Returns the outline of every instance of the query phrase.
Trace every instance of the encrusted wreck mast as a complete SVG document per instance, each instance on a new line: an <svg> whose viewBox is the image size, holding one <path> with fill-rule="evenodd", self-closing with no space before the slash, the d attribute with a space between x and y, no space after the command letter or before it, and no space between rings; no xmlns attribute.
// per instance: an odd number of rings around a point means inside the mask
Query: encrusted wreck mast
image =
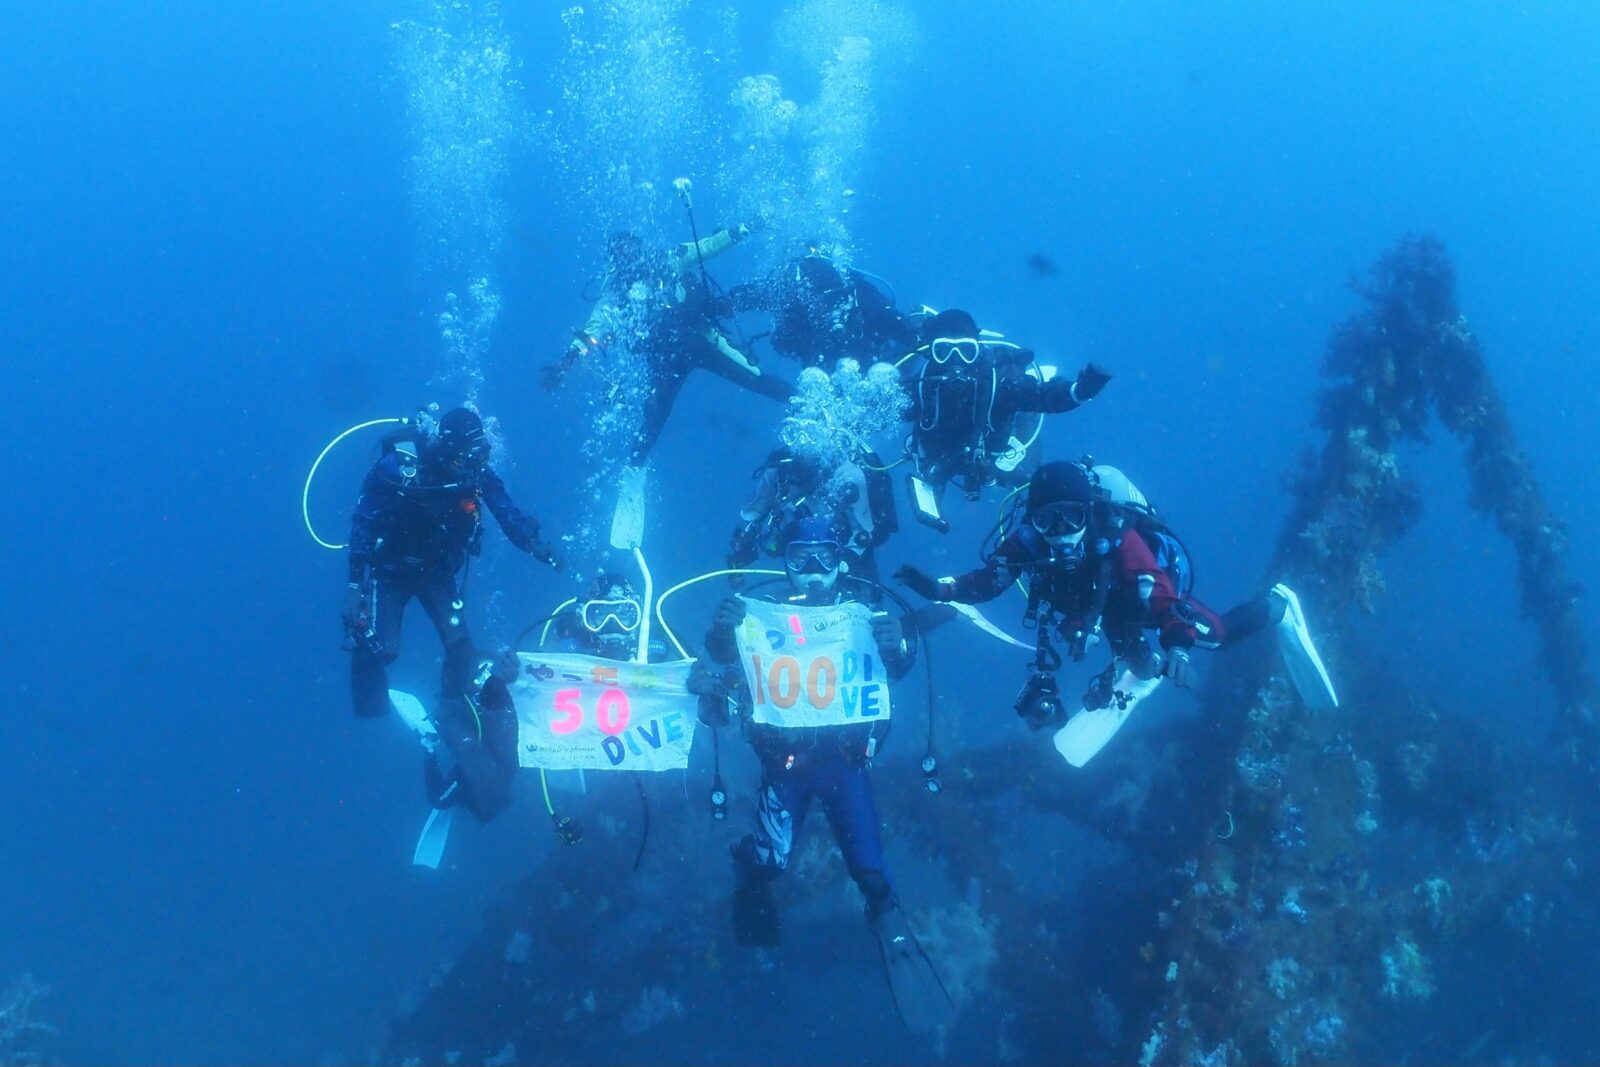
<svg viewBox="0 0 1600 1067"><path fill-rule="evenodd" d="M1322 716L1305 711L1264 655L1206 694L1212 731L1200 760L1224 769L1199 803L1216 821L1196 827L1195 859L1160 916L1167 988L1159 1020L1138 1054L1142 1063L1468 1062L1537 1055L1591 1062L1600 1050L1581 990L1592 983L1596 966L1574 942L1596 943L1591 894L1596 702L1574 587L1564 568L1566 541L1532 475L1475 339L1456 305L1452 267L1436 239L1404 239L1356 288L1368 306L1334 329L1322 369L1335 383L1321 395L1319 420L1328 440L1300 477L1271 572L1301 591L1341 685L1342 709ZM1515 548L1524 615L1539 629L1543 666L1560 701L1555 746L1512 748L1465 716L1435 708L1346 655L1335 620L1379 607L1381 557L1413 524L1420 510L1417 490L1402 479L1396 446L1422 438L1431 414L1465 444L1473 509L1492 519Z"/></svg>

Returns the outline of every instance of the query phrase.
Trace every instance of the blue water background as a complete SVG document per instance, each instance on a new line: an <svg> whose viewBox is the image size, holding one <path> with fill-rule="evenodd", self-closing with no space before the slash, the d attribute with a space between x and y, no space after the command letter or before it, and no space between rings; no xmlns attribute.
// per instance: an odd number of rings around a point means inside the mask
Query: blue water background
<svg viewBox="0 0 1600 1067"><path fill-rule="evenodd" d="M308 1061L357 1057L410 988L469 937L478 912L552 844L525 793L511 818L456 840L451 868L430 876L405 864L423 805L413 743L397 726L353 721L336 625L344 561L307 540L296 507L306 465L333 431L434 398L440 281L421 270L403 168L411 150L392 62L394 5L64 3L10 7L0 23L0 362L7 626L0 635L0 809L7 813L0 891L0 984L27 970L53 988L45 1009L71 1059L108 1062ZM1093 357L1119 375L1101 401L1047 430L1045 454L1116 462L1169 514L1198 558L1202 594L1222 608L1258 588L1285 508L1278 480L1313 436L1314 367L1330 325L1355 306L1343 283L1408 229L1437 232L1459 265L1461 298L1543 485L1570 526L1577 577L1595 586L1600 336L1599 8L1591 4L1329 3L918 3L922 49L878 94L879 118L853 217L860 261L891 278L904 301L959 306L1070 368ZM1517 605L1510 549L1467 509L1457 446L1444 439L1403 459L1427 488L1428 516L1388 562L1382 614L1366 627L1369 654L1397 662L1437 701L1466 704L1514 732L1543 730L1554 707ZM517 156L499 278L504 306L481 403L504 420L512 460L503 473L520 502L556 528L574 515L575 407L537 389L537 372L580 322L600 237L533 147ZM662 574L683 577L715 565L776 415L710 379L692 384L657 451L654 557ZM571 590L492 537L471 619L484 643L504 639ZM973 637L957 687L969 742L1017 729L1008 709L1021 663ZM554 5L503 6L531 111L553 107L560 36ZM990 513L986 504L946 539L909 529L886 557L965 567ZM330 465L320 512L336 528L363 468L359 447ZM418 614L397 679L425 688L434 671L434 638ZM768 68L769 8L751 4L741 31L750 70ZM1060 265L1049 279L1026 269L1035 251Z"/></svg>

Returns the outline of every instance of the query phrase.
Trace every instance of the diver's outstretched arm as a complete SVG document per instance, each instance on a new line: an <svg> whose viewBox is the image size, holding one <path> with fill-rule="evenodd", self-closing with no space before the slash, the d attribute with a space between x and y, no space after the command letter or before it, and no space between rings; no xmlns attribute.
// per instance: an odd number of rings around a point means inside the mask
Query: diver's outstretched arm
<svg viewBox="0 0 1600 1067"><path fill-rule="evenodd" d="M731 343L723 333L714 327L708 327L703 337L710 349L699 365L743 388L781 402L787 402L794 392L794 386L782 378L763 372L759 366Z"/></svg>
<svg viewBox="0 0 1600 1067"><path fill-rule="evenodd" d="M987 566L969 572L953 579L938 580L913 565L905 565L895 572L895 579L926 599L938 602L952 602L970 604L983 603L995 599L1009 587L1020 572L1009 567L998 557Z"/></svg>
<svg viewBox="0 0 1600 1067"><path fill-rule="evenodd" d="M680 276L699 269L701 263L712 259L730 250L750 235L763 227L765 221L758 216L750 221L719 230L695 242L683 242L674 251L674 264Z"/></svg>
<svg viewBox="0 0 1600 1067"><path fill-rule="evenodd" d="M525 514L515 505L503 482L493 470L486 468L481 476L480 491L486 504L507 537L516 547L553 566L560 566L554 549L540 539L540 525L537 520Z"/></svg>
<svg viewBox="0 0 1600 1067"><path fill-rule="evenodd" d="M1069 381L1059 377L1043 382L1028 374L1004 380L1000 386L995 407L1014 412L1062 413L1074 410L1095 397L1113 377L1098 365L1090 363L1081 370L1075 379Z"/></svg>

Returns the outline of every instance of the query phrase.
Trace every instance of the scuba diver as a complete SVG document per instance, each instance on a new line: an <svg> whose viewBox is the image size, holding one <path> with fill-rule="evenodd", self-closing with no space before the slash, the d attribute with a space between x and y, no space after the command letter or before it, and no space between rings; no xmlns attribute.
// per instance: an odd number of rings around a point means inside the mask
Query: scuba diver
<svg viewBox="0 0 1600 1067"><path fill-rule="evenodd" d="M626 576L611 572L600 572L592 579L584 595L563 603L552 616L535 622L524 631L517 641L518 648L535 629L541 629L540 648L566 654L575 654L622 662L635 661L646 605ZM568 846L582 839L582 829L575 819L561 815L550 801L550 787L545 781L546 770L540 769L546 804L559 838ZM641 803L643 828L635 870L642 859L650 825L649 805L644 780L649 775L630 775ZM671 659L663 642L653 639L649 641L648 662L657 663ZM579 785L585 793L592 787Z"/></svg>
<svg viewBox="0 0 1600 1067"><path fill-rule="evenodd" d="M850 356L865 365L881 359L899 357L917 345L918 333L908 318L895 308L893 298L883 292L868 274L839 263L821 242L808 242L807 254L787 261L763 279L735 286L729 293L728 307L735 312L763 311L770 314L774 323L768 340L775 351L798 362L801 367L818 367L831 372L838 359Z"/></svg>
<svg viewBox="0 0 1600 1067"><path fill-rule="evenodd" d="M868 450L858 463L847 461L834 470L824 471L815 457L799 454L787 446L774 450L751 477L758 482L755 491L739 512L740 524L734 532L727 561L729 568L747 568L761 552L773 557L780 555L784 533L800 518L819 514L845 533L841 541L851 575L872 582L879 580L874 551L899 529L891 483L880 458Z"/></svg>
<svg viewBox="0 0 1600 1067"><path fill-rule="evenodd" d="M884 871L882 842L868 770L887 728L878 722L794 730L749 722L750 694L739 676L733 682L750 741L762 764L757 833L745 837L733 850L736 879L733 926L740 945L771 946L778 944L778 917L771 895L771 883L786 869L794 844L794 836L813 798L821 800L851 874L863 896L870 921L893 904L893 893ZM827 518L809 515L796 521L783 539L784 568L793 593L779 602L830 607L850 601L875 605L882 596L876 586L845 574L842 538ZM872 635L889 681L898 681L909 672L914 658L902 619L882 613L872 619ZM746 617L745 601L733 595L719 603L705 645L711 662L735 669L739 661L734 631ZM702 700L702 715L710 726L727 725L726 702Z"/></svg>
<svg viewBox="0 0 1600 1067"><path fill-rule="evenodd" d="M731 911L736 941L746 947L775 947L779 942L779 920L771 885L788 867L798 833L813 800L820 801L850 873L864 899L866 917L881 944L893 994L908 1026L919 1029L918 1016L948 1012L948 996L911 932L887 876L879 821L869 770L887 732L887 723L876 719L845 724L793 727L754 722L754 701L743 677L735 631L747 616L746 600L731 595L719 604L705 642L710 661L724 668L720 675L703 665L691 678L690 689L700 694L700 718L713 728L728 724L730 699L738 709L762 768L756 830L732 848L736 882ZM843 538L827 519L814 515L797 520L782 541L790 595L763 597L771 602L812 607L879 603L883 589L845 574ZM915 660L916 621L878 612L870 619L871 637L888 683L904 678Z"/></svg>
<svg viewBox="0 0 1600 1067"><path fill-rule="evenodd" d="M895 578L928 600L974 604L992 600L1021 579L1029 595L1024 624L1036 631L1037 655L1014 710L1035 729L1062 724L1066 717L1054 673L1063 663L1051 633L1065 642L1070 659L1078 662L1103 638L1113 652L1113 663L1093 680L1083 699L1085 710L1110 706L1120 660L1139 680L1165 677L1181 688L1191 685L1190 650L1196 646L1215 650L1275 625L1288 667L1308 707L1334 707L1338 702L1306 627L1297 596L1284 584L1219 616L1191 595L1192 570L1186 549L1120 470L1085 463L1055 462L1040 466L1017 504L986 541L983 567L953 579L937 580L912 565L901 567ZM1145 636L1146 629L1158 632L1158 647Z"/></svg>
<svg viewBox="0 0 1600 1067"><path fill-rule="evenodd" d="M515 656L504 653L493 663L479 664L463 618L465 604L458 576L481 545L482 507L486 505L513 544L547 564L559 565L553 549L539 538L539 523L516 508L499 476L488 465L491 449L479 415L465 407L444 413L434 433L407 433L386 439L383 455L367 474L353 517L349 549L349 583L342 615L352 654L352 697L357 716L379 718L391 710L386 667L397 659L404 608L412 598L418 598L444 645L440 703L433 719L455 765L447 774L432 753L426 765L428 791L435 808L462 802L484 823L510 802L510 779L516 768L516 721L508 687L518 671Z"/></svg>
<svg viewBox="0 0 1600 1067"><path fill-rule="evenodd" d="M792 394L791 384L763 372L755 359L735 346L718 323L711 281L704 262L732 248L763 225L760 218L664 251L649 249L638 235L624 231L608 241L608 263L599 299L586 325L574 337L560 361L544 368L544 388L554 390L575 364L603 359L614 345L623 353L637 355L647 369L639 398L624 395L621 383L613 387L612 403L643 405L642 421L628 456L629 467L640 467L654 446L688 375L696 369L706 369L748 390L782 402Z"/></svg>
<svg viewBox="0 0 1600 1067"><path fill-rule="evenodd" d="M458 579L469 558L480 550L485 504L514 545L550 566L560 566L553 548L540 539L538 522L517 509L500 478L489 465L491 447L477 413L459 407L443 415L434 433L411 434L386 441L382 455L366 476L353 517L349 547L349 581L342 616L352 652L352 693L357 716L378 717L390 712L386 667L397 659L404 608L413 597L419 600L445 645L441 692L446 702L467 692L476 657L464 620L464 600Z"/></svg>
<svg viewBox="0 0 1600 1067"><path fill-rule="evenodd" d="M983 488L996 483L1019 484L1027 479L1019 467L1032 440L1024 442L1015 435L1018 415L1070 412L1097 396L1112 376L1091 362L1072 380L1043 376L1032 351L984 334L968 312L952 308L929 317L922 326L923 344L906 358L917 357L914 371L903 378L913 401L908 417L913 427L905 451L914 464L913 499L918 519L943 531L949 527L939 515L938 500L952 481L971 499L976 499Z"/></svg>
<svg viewBox="0 0 1600 1067"><path fill-rule="evenodd" d="M644 609L643 602L628 579L616 573L601 572L592 580L585 599L576 601L553 617L554 649L564 653L577 653L621 661L634 660ZM667 659L665 643L651 639L648 659L655 662Z"/></svg>

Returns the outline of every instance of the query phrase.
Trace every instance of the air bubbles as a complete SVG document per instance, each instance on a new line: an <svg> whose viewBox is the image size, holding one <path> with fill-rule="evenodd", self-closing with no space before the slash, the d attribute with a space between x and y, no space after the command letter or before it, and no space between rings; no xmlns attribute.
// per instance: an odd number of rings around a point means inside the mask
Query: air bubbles
<svg viewBox="0 0 1600 1067"><path fill-rule="evenodd" d="M407 111L413 139L410 172L412 200L423 246L431 250L428 266L448 277L468 278L466 302L454 292L444 294L445 311L437 318L447 363L434 381L448 381L473 398L482 379L482 363L499 309L499 298L487 281L487 268L503 245L508 215L503 198L511 151L526 125L509 41L498 26L498 4L485 4L475 17L470 3L432 0L425 18L392 24L399 35L395 62L407 91Z"/></svg>

